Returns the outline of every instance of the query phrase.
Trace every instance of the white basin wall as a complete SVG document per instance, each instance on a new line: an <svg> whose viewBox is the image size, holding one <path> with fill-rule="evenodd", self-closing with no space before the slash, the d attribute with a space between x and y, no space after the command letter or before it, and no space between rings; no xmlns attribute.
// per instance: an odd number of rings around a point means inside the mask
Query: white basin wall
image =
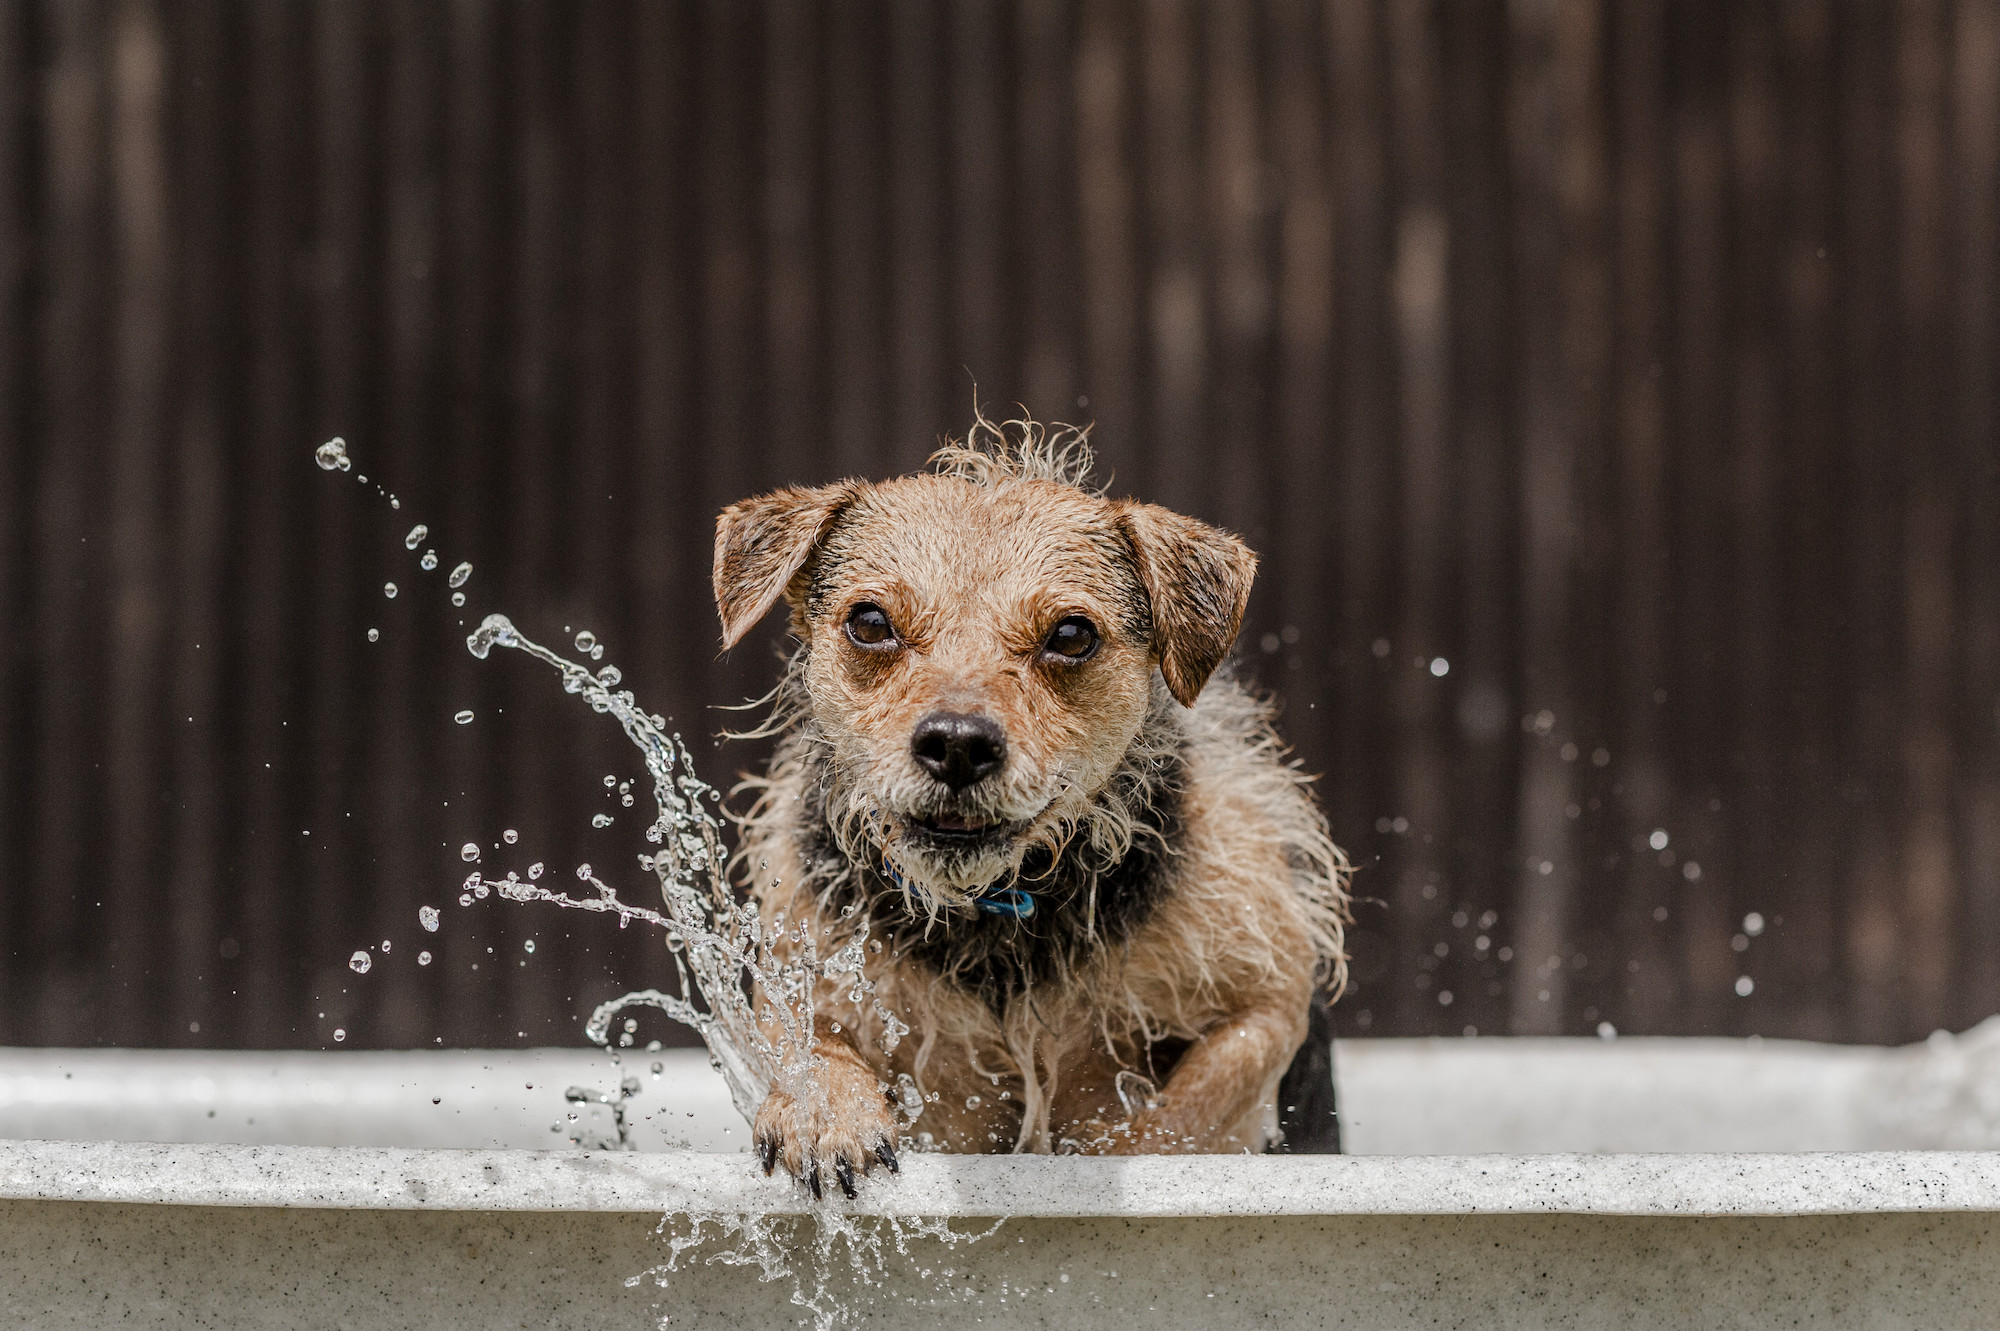
<svg viewBox="0 0 2000 1331"><path fill-rule="evenodd" d="M1240 1157L1105 1159L921 1156L840 1212L958 1218L960 1230L985 1229L992 1214L1013 1216L982 1242L949 1249L919 1238L866 1288L836 1274L835 1291L868 1327L1307 1327L1426 1328L1767 1326L1990 1327L2000 1292L2000 1156L1982 1152L1836 1156ZM741 1157L65 1143L0 1143L0 1324L61 1330L112 1325L488 1328L613 1328L795 1326L790 1280L765 1283L740 1265L696 1265L657 1288L640 1277L666 1256L659 1217L694 1212L798 1214L807 1209L795 1185L761 1178Z"/></svg>
<svg viewBox="0 0 2000 1331"><path fill-rule="evenodd" d="M1345 1148L1352 1154L1447 1154L1574 1152L1705 1152L2000 1149L2000 1018L1967 1032L1896 1050L1787 1041L1676 1039L1519 1039L1361 1040L1336 1043L1335 1066ZM636 1149L741 1150L747 1135L720 1079L699 1050L624 1051L619 1065L592 1050L241 1053L237 1052L0 1049L0 1139L141 1140L264 1144L544 1148L563 1145L570 1085L615 1092L622 1075L641 1082L626 1114Z"/></svg>
<svg viewBox="0 0 2000 1331"><path fill-rule="evenodd" d="M1972 1148L2000 1145L2000 1026L1899 1050L1727 1041L1444 1040L1344 1042L1335 1055L1349 1156L1080 1159L922 1156L864 1183L860 1214L952 1218L962 1231L1011 1216L990 1239L949 1249L926 1237L891 1255L875 1287L856 1287L838 1253L834 1289L869 1327L1400 1327L1993 1326L2000 1303L2000 1156ZM701 1053L627 1051L619 1068L594 1051L238 1054L0 1049L0 1327L213 1326L491 1328L734 1327L800 1325L789 1278L766 1283L739 1264L693 1264L661 1290L643 1278L696 1214L799 1214L806 1204L795 1183L762 1177L740 1151L743 1127ZM608 1092L635 1073L642 1089L627 1109L641 1153L462 1148L543 1146L561 1138L570 1084ZM1521 1154L1522 1152L1792 1151L1788 1154Z"/></svg>

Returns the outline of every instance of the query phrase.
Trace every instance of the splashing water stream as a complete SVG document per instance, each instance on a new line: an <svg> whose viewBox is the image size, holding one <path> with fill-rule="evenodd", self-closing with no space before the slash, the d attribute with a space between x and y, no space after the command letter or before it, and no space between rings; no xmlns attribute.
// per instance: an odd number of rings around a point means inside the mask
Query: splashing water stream
<svg viewBox="0 0 2000 1331"><path fill-rule="evenodd" d="M806 924L763 920L754 902L739 900L728 879L717 791L695 775L687 749L659 716L645 712L612 665L592 670L530 639L503 614L489 614L466 640L472 656L486 660L495 646L523 653L557 670L564 690L616 721L642 756L657 812L644 837L657 848L637 860L657 880L664 910L629 903L586 863L575 872L595 895L572 895L541 887L542 863L493 879L476 867L463 882L462 906L495 892L505 900L616 915L621 929L635 920L661 928L675 970L671 986L627 993L596 1007L584 1026L588 1040L611 1049L614 1023L628 1008L652 1007L700 1034L739 1114L750 1124L774 1085L806 1104L825 1099L814 1019L814 991L822 982L844 987L848 1001L873 1007L888 1051L910 1030L878 1001L862 966L868 940L867 919L848 913L837 936L815 936ZM1002 1221L981 1232L957 1232L943 1219L856 1216L829 1199L805 1217L705 1213L661 1220L669 1258L627 1285L650 1279L664 1287L670 1274L693 1260L755 1267L761 1281L792 1280L792 1302L808 1312L818 1331L848 1322L853 1296L881 1286L888 1243L905 1258L918 1237L952 1246L988 1237ZM615 1096L576 1087L565 1093L571 1105L598 1104L611 1108L614 1131L577 1144L602 1149L629 1149L622 1106L639 1084L626 1078ZM346 472L351 465L341 440L333 440L315 453L321 468ZM576 650L591 661L602 661L605 645L586 630L575 635ZM898 1100L911 1119L921 1112L921 1098L907 1085ZM624 808L634 805L631 784L605 778ZM460 562L447 577L452 590L465 586L473 566ZM438 930L438 912L427 905L418 913L425 932ZM404 540L413 552L430 533L419 524ZM461 858L477 865L481 847L468 841ZM372 965L364 951L349 960L359 974ZM616 1042L631 1045L633 1022L626 1020ZM836 1280L840 1248L845 1247L847 1280ZM421 562L427 571L439 562L428 549ZM473 714L463 710L453 719L467 725Z"/></svg>

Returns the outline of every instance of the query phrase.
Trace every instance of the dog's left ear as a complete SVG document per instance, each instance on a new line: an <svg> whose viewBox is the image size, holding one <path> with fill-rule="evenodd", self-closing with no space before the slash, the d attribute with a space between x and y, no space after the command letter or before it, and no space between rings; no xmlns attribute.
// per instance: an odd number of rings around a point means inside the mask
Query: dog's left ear
<svg viewBox="0 0 2000 1331"><path fill-rule="evenodd" d="M712 581L726 649L732 647L772 608L804 565L839 513L856 497L855 483L845 482L815 489L787 488L730 505L718 516Z"/></svg>
<svg viewBox="0 0 2000 1331"><path fill-rule="evenodd" d="M1170 692L1184 706L1192 707L1209 676L1224 658L1240 629L1256 567L1256 555L1234 535L1161 507L1128 502L1119 505L1118 520L1134 549L1138 573L1150 603L1153 649Z"/></svg>

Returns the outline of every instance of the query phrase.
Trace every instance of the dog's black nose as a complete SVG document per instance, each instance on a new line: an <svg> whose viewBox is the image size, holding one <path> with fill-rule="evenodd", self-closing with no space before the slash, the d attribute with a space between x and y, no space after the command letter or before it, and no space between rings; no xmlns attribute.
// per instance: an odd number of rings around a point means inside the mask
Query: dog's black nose
<svg viewBox="0 0 2000 1331"><path fill-rule="evenodd" d="M912 752L918 763L931 775L955 791L962 790L1000 769L1006 755L1005 735L994 721L982 716L941 712L928 715L917 724L912 737Z"/></svg>

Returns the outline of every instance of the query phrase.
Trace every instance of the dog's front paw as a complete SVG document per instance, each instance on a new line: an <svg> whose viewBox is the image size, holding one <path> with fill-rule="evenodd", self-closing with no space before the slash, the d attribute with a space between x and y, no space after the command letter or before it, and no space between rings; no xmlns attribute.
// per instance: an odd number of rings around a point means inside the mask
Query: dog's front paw
<svg viewBox="0 0 2000 1331"><path fill-rule="evenodd" d="M871 1070L828 1059L815 1069L814 1084L795 1090L772 1088L758 1112L752 1134L766 1175L779 1163L809 1187L816 1199L823 1195L822 1171L829 1173L849 1199L856 1197L855 1173L866 1173L878 1160L892 1172L900 1170L894 1146L896 1122L891 1102Z"/></svg>

